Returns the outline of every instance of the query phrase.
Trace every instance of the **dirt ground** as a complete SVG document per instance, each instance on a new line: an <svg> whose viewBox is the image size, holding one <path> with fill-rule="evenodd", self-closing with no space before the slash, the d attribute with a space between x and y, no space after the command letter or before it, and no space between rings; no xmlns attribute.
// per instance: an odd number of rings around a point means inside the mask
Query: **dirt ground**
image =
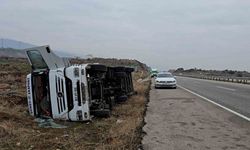
<svg viewBox="0 0 250 150"><path fill-rule="evenodd" d="M137 82L138 79L147 77L147 71L140 67L138 67L138 71L133 73L134 85L137 95L131 96L128 101L121 104L116 105L110 118L93 118L93 120L89 122L73 122L54 120L58 123L68 127L65 129L39 128L37 123L33 120L36 118L30 116L28 112L25 83L26 76L30 71L30 66L26 59L6 58L0 58L0 136L0 150L11 149L30 149L28 150L46 149L58 150L75 149L138 149L141 141L141 132L143 124L143 119L145 111L145 105L147 100L150 82ZM122 60L111 60L117 64L130 65L126 62ZM104 63L107 60L103 59Z"/></svg>
<svg viewBox="0 0 250 150"><path fill-rule="evenodd" d="M191 94L179 88L175 89L155 89L151 86L150 97L150 103L149 101L145 120L146 124L143 129L146 134L143 139L142 143L145 150L157 149L162 150L162 149L175 150L226 150L250 150L250 122L244 120L226 111Z"/></svg>

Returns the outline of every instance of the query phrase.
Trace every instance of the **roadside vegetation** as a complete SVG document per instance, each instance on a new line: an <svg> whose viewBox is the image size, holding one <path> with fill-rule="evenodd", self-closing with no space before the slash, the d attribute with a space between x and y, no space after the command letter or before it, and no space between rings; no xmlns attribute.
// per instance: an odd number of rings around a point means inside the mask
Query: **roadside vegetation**
<svg viewBox="0 0 250 150"><path fill-rule="evenodd" d="M250 73L246 71L241 71L231 70L225 69L227 70L206 70L194 68L189 69L179 68L175 70L171 70L171 72L174 72L172 73L179 75L177 74L186 75L192 75L196 76L198 75L202 76L200 75L207 76L215 76L232 77L250 77Z"/></svg>
<svg viewBox="0 0 250 150"><path fill-rule="evenodd" d="M145 109L145 105L147 101L147 94L149 90L150 81L140 82L136 82L141 78L146 78L148 75L145 65L135 60L123 60L109 59L110 61L103 59L98 59L101 63L105 63L111 65L123 65L134 66L138 69L133 74L134 86L137 94L130 97L128 101L117 105L114 109L110 118L95 118L90 122L76 122L60 121L56 120L57 123L67 126L65 129L39 128L33 117L28 114L28 110L26 96L25 81L26 75L30 72L30 67L26 59L0 58L0 140L0 149L62 149L139 149L141 138L141 129L143 125L143 120ZM91 59L87 60L75 59L73 63L81 63L91 61Z"/></svg>

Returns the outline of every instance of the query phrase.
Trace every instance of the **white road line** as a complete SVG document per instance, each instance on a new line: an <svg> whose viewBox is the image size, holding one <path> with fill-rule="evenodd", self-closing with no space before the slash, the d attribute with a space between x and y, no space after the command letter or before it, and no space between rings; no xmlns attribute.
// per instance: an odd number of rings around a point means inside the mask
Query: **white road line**
<svg viewBox="0 0 250 150"><path fill-rule="evenodd" d="M221 86L215 86L218 88L227 90L232 91L236 91L236 89L233 89Z"/></svg>
<svg viewBox="0 0 250 150"><path fill-rule="evenodd" d="M194 92L179 85L177 86L197 96L215 105L221 107L221 108L226 110L244 119L248 121L250 121L250 117L249 119L248 117L241 114L230 109L215 102L209 99Z"/></svg>

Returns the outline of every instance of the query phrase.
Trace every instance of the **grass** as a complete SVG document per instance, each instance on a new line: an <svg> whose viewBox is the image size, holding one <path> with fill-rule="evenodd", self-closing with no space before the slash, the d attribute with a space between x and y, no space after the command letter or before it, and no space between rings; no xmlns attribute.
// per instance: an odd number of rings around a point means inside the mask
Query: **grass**
<svg viewBox="0 0 250 150"><path fill-rule="evenodd" d="M4 62L4 69L0 71L0 73L6 73L5 78L0 78L0 85L8 87L8 91L6 88L0 88L0 149L58 149L62 150L65 149L139 149L141 138L141 129L143 125L143 119L147 98L147 94L149 90L149 81L140 83L136 81L140 78L144 77L148 74L142 70L133 74L134 80L134 87L138 94L130 97L129 100L122 104L117 105L114 109L110 118L95 118L90 122L78 122L56 121L56 122L67 126L67 129L51 129L39 128L33 117L30 116L27 111L27 106L25 88L25 79L26 75L29 71L29 66L26 61L22 60L8 60L9 62L7 66Z"/></svg>

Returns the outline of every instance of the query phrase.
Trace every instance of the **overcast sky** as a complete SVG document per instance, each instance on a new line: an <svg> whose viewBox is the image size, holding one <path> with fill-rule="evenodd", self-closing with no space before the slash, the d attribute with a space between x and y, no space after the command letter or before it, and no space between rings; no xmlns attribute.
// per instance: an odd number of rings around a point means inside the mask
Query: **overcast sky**
<svg viewBox="0 0 250 150"><path fill-rule="evenodd" d="M112 57L137 59L153 67L166 70L172 68L182 67L187 68L195 67L206 69L229 69L246 70L250 71L250 0L134 0L62 0L58 1L44 0L36 1L38 0L0 0L0 37L13 39L31 43L37 45L49 44L52 49L61 49L79 56L84 56L88 54L92 54L98 57Z"/></svg>

